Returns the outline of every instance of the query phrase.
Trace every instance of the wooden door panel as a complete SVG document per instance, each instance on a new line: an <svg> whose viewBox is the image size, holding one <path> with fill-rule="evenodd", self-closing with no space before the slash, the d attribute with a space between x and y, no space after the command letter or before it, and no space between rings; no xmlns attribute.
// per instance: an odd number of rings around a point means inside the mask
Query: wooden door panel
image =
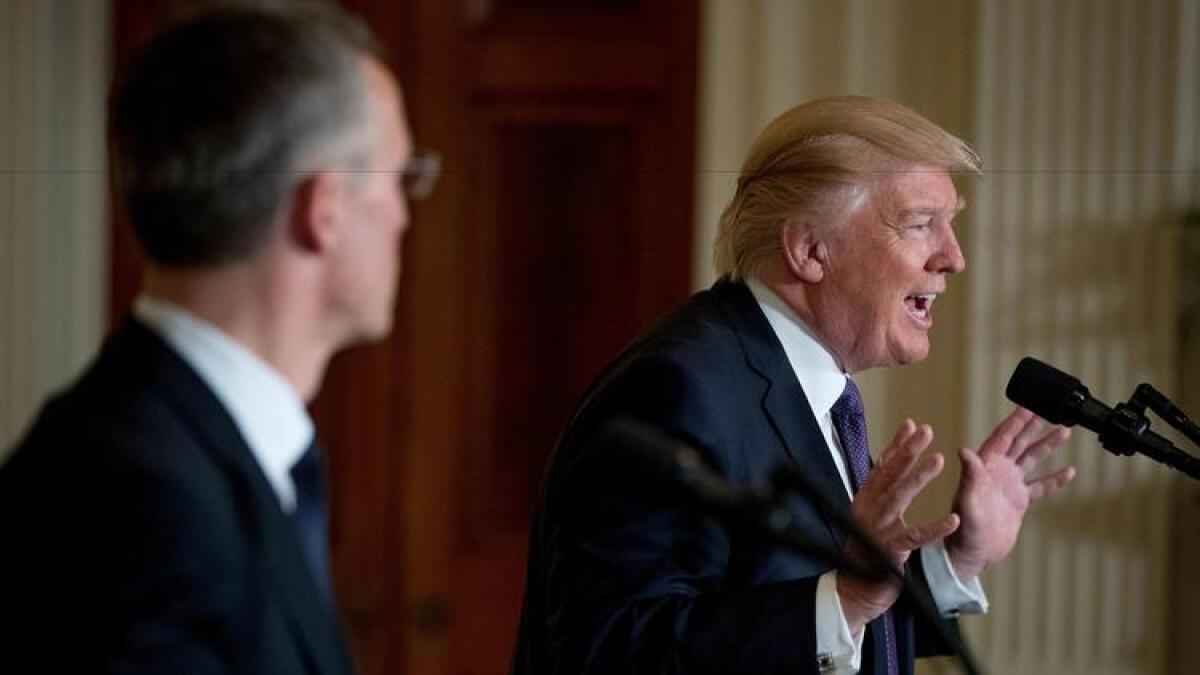
<svg viewBox="0 0 1200 675"><path fill-rule="evenodd" d="M651 21L661 18L669 3L660 0L464 0L465 18L476 32L500 34L537 34L543 39L553 36L590 34L606 42L633 32L649 35L653 32L648 25ZM683 5L684 20L689 9L690 0Z"/></svg>
<svg viewBox="0 0 1200 675"><path fill-rule="evenodd" d="M489 124L486 164L489 185L477 225L482 231L472 286L479 290L472 315L484 319L473 327L469 391L470 433L461 452L463 479L471 494L461 499L453 567L454 607L450 637L452 644L474 644L477 648L453 652L451 673L466 674L497 672L497 655L506 660L515 635L523 577L529 520L545 462L560 430L589 380L642 323L632 292L639 281L635 258L629 254L636 243L638 174L636 117L581 121L565 115L508 117L502 112Z"/></svg>
<svg viewBox="0 0 1200 675"><path fill-rule="evenodd" d="M373 526L403 579L388 585L384 568L364 562L372 548L364 535L340 542L368 553L347 551L335 559L361 560L352 568L373 578L370 587L392 589L376 623L355 638L364 672L469 675L504 672L511 653L523 584L528 523L544 464L558 433L587 383L641 326L687 294L689 288L696 20L696 2L500 0L496 2L409 0L401 12L388 0L353 0L365 15L408 23L375 27L406 62L400 72L419 144L442 150L446 171L435 197L420 206L407 248L396 335L392 341L390 411L392 446L353 452L342 481L389 466L396 521L358 527L363 535ZM351 374L335 384L341 395L354 396ZM339 520L360 518L362 506L347 505ZM400 453L392 465L382 454Z"/></svg>
<svg viewBox="0 0 1200 675"><path fill-rule="evenodd" d="M516 35L491 38L480 48L476 75L478 91L482 93L501 93L509 96L522 95L546 96L615 94L623 97L652 95L660 87L664 69L660 49L632 40L616 49L612 43L581 42L571 36L557 36L546 38L536 44ZM613 68L613 59L619 57L624 68Z"/></svg>
<svg viewBox="0 0 1200 675"><path fill-rule="evenodd" d="M491 448L487 474L476 485L500 486L488 504L489 519L508 521L516 530L525 528L547 453L553 446L557 433L589 379L637 327L637 318L627 300L636 278L628 252L631 248L634 200L626 173L632 168L633 132L627 127L505 126L496 129L496 151L505 170L499 176L496 262L491 287L498 290L496 320L488 332L494 335L496 358L488 374L495 382L492 399L478 404L495 408L494 424L472 449Z"/></svg>
<svg viewBox="0 0 1200 675"><path fill-rule="evenodd" d="M540 10L569 8L574 9L622 9L635 8L642 4L639 0L494 0L496 6L507 9L516 8Z"/></svg>

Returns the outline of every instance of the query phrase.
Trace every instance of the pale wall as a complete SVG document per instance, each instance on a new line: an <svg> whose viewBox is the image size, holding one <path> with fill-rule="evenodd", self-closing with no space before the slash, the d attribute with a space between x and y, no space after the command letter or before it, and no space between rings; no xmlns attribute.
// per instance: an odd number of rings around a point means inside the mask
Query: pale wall
<svg viewBox="0 0 1200 675"><path fill-rule="evenodd" d="M90 0L0 0L0 355L0 461L47 393L64 385L94 353L103 330L106 287L108 209L106 197L103 108L108 75L109 3Z"/></svg>

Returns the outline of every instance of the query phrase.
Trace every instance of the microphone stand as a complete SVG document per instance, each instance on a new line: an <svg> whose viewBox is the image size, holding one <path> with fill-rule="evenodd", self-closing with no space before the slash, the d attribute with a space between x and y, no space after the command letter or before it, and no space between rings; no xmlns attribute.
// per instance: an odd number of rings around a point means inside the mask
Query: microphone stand
<svg viewBox="0 0 1200 675"><path fill-rule="evenodd" d="M1141 414L1147 407L1190 440L1194 444L1200 446L1200 427L1189 419L1187 415L1163 394L1147 383L1142 383L1136 389L1130 400L1129 405Z"/></svg>
<svg viewBox="0 0 1200 675"><path fill-rule="evenodd" d="M1200 447L1200 428L1164 395L1148 383L1142 383L1135 390L1129 401L1117 404L1109 420L1110 426L1099 438L1102 446L1114 454L1131 455L1137 452L1179 471L1196 480L1200 480L1200 458L1183 451L1163 439L1152 444L1153 436L1144 434L1149 429L1150 423L1145 413L1148 408L1190 440L1194 444Z"/></svg>
<svg viewBox="0 0 1200 675"><path fill-rule="evenodd" d="M958 657L968 675L981 675L982 671L962 638L943 621L929 599L902 570L893 566L884 550L855 522L848 509L830 494L827 486L811 479L799 466L782 465L772 473L770 486L765 489L740 489L730 486L723 477L714 472L695 449L648 425L632 418L619 418L606 425L602 436L611 448L624 453L626 464L643 483L673 486L674 490L700 508L732 525L748 528L769 542L815 558L836 568L870 580L896 579L901 585L903 594L909 597L918 615L932 627L947 648ZM836 526L859 542L866 553L866 561L848 556L844 550L813 541L812 536L795 525L785 499L790 494L808 497Z"/></svg>
<svg viewBox="0 0 1200 675"><path fill-rule="evenodd" d="M756 532L771 543L814 557L838 569L872 580L893 579L901 584L903 594L909 598L919 616L934 629L942 643L959 659L967 675L982 675L982 670L962 638L943 621L930 600L904 571L893 566L884 550L860 527L847 510L831 496L825 486L810 479L799 467L782 465L772 473L770 489L739 491L715 482L715 476L696 452L685 445L673 448L675 466L680 473L676 478L686 484L694 502L719 516ZM844 550L816 543L809 534L795 526L784 499L789 493L809 497L834 525L859 542L867 557L865 561L849 557Z"/></svg>

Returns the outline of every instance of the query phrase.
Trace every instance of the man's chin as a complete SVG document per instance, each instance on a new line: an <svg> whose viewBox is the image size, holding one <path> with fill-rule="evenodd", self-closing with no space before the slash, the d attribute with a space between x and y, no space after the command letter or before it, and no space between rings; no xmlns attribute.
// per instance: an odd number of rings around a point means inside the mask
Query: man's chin
<svg viewBox="0 0 1200 675"><path fill-rule="evenodd" d="M360 341L367 343L376 343L385 339L390 335L393 325L393 317L389 314L386 320L380 322L364 331Z"/></svg>
<svg viewBox="0 0 1200 675"><path fill-rule="evenodd" d="M376 321L369 324L365 322L352 331L348 331L341 343L337 345L337 349L343 349L355 346L374 344L382 341L390 335L393 323L390 313L387 318Z"/></svg>
<svg viewBox="0 0 1200 675"><path fill-rule="evenodd" d="M928 357L930 350L930 346L928 340L922 340L922 341L910 343L893 350L892 353L895 361L894 365L906 365L918 363L923 361Z"/></svg>

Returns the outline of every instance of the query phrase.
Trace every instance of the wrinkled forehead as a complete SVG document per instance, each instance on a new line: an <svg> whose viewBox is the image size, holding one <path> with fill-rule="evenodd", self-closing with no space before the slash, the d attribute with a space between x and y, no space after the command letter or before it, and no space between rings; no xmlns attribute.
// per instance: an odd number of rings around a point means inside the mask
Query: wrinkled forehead
<svg viewBox="0 0 1200 675"><path fill-rule="evenodd" d="M959 194L950 173L944 168L929 163L889 169L877 175L871 190L872 198L876 205L896 215L909 215L917 213L952 217L966 207L965 199Z"/></svg>

